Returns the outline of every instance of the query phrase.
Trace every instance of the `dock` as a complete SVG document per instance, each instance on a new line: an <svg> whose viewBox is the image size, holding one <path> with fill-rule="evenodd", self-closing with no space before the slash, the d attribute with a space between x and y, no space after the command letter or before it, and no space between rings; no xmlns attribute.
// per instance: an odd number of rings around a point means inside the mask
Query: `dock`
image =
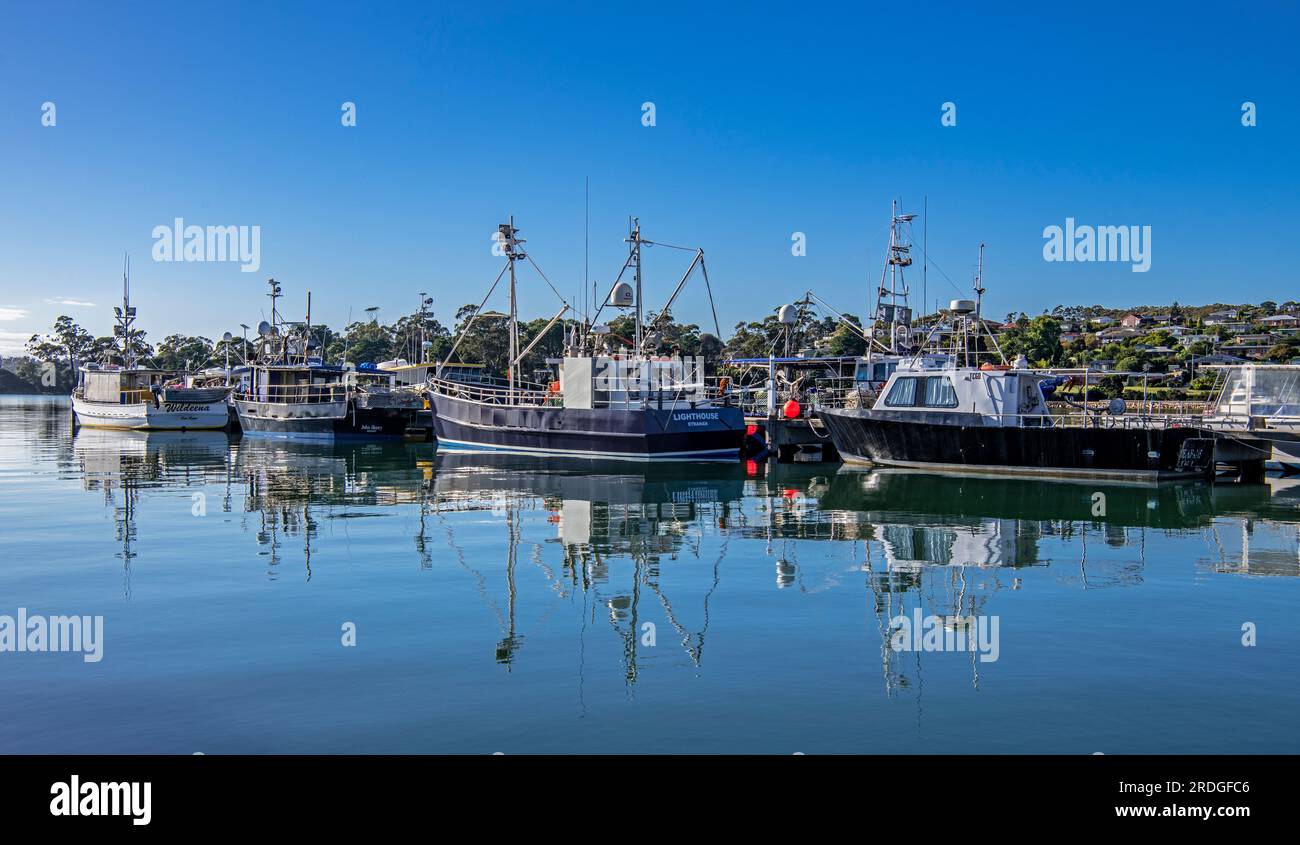
<svg viewBox="0 0 1300 845"><path fill-rule="evenodd" d="M770 415L746 415L746 424L755 426L768 444L769 459L781 463L796 463L838 461L839 456L823 423L819 419L806 417L788 418L775 414Z"/></svg>

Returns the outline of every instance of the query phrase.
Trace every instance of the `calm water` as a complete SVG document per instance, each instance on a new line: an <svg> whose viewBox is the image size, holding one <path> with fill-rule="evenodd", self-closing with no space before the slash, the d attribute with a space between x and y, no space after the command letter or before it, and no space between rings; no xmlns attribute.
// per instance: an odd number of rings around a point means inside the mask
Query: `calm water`
<svg viewBox="0 0 1300 845"><path fill-rule="evenodd" d="M0 751L41 753L490 752L891 752L1300 752L1300 485L1168 487L1157 490L852 471L824 465L780 466L757 478L737 464L656 467L442 454L427 445L324 445L229 439L223 434L70 433L65 400L0 397L0 613L104 615L103 661L88 665L76 654L0 653ZM889 619L919 607L924 614L997 616L1000 656L984 663L969 653L895 652L887 646ZM1094 492L1105 492L1107 517L1092 517ZM1242 647L1245 622L1256 625L1258 646ZM356 647L342 646L344 623L356 625Z"/></svg>

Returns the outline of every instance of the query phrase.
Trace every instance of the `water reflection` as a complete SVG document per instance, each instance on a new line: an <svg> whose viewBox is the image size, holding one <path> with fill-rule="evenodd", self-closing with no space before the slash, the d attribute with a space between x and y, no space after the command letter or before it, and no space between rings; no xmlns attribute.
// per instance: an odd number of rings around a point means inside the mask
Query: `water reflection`
<svg viewBox="0 0 1300 845"><path fill-rule="evenodd" d="M1203 540L1193 566L1203 575L1300 576L1300 483L1275 479L1257 486L1194 484L1152 488L856 470L831 466L645 465L437 452L429 445L394 443L300 443L263 439L233 440L220 433L141 433L83 430L71 439L71 472L111 510L128 599L138 521L149 519L140 494L150 490L198 491L210 507L232 518L232 530L252 538L272 580L288 570L311 582L313 555L330 541L321 526L400 514L407 519L383 522L383 532L402 531L400 557L427 573L449 565L469 577L478 599L497 623L492 659L510 672L525 658L543 606L548 614L579 609L579 661L598 630L616 639L625 688L633 690L655 645L644 623L656 619L693 674L703 671L716 598L731 579L747 579L755 563L770 565L769 589L810 595L845 589L863 590L863 614L888 696L915 691L920 706L923 655L890 648L890 620L919 611L957 627L988 614L1015 615L1002 593L1027 590L1026 572L1049 572L1055 584L1078 591L1141 586L1147 581L1148 545L1179 537ZM971 652L969 685L979 689L981 667ZM499 543L505 558L482 557L482 547Z"/></svg>
<svg viewBox="0 0 1300 845"><path fill-rule="evenodd" d="M141 491L152 488L180 487L189 488L225 480L227 492L222 507L230 509L228 439L222 432L140 432L82 428L71 441L74 472L86 490L102 493L105 508L111 510L116 537L122 549L115 554L123 563L123 593L128 600L131 595L131 562L137 556L132 547L137 537L137 516Z"/></svg>
<svg viewBox="0 0 1300 845"><path fill-rule="evenodd" d="M635 684L639 670L638 653L646 634L641 622L642 601L656 603L679 638L681 646L693 666L700 667L709 624L709 601L719 584L727 547L725 541L711 566L711 584L701 597L697 627L682 621L661 581L662 567L683 554L698 555L705 537L726 533L745 495L743 475L738 466L701 463L689 468L596 461L556 462L538 458L447 453L439 455L433 494L434 510L485 509L500 517L507 540L507 608L497 662L511 665L523 641L514 621L518 593L515 582L521 538L520 511L544 512L555 533L547 542L560 548L558 569L544 562L541 545L534 545L531 563L544 573L548 585L559 597L581 594L585 621L600 618L621 641L625 682ZM448 545L456 552L458 561L481 585L487 580L468 563L448 526ZM611 560L630 560L632 571L621 579Z"/></svg>

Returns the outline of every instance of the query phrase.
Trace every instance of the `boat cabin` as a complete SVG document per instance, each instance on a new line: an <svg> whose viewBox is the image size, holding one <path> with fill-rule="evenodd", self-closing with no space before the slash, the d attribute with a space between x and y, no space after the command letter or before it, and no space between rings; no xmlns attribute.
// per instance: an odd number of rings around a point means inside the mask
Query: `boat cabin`
<svg viewBox="0 0 1300 845"><path fill-rule="evenodd" d="M633 409L647 407L647 403L695 403L707 399L703 360L697 357L598 356L594 357L566 357L560 360L558 388L564 407L581 409L608 408Z"/></svg>
<svg viewBox="0 0 1300 845"><path fill-rule="evenodd" d="M458 362L441 364L437 362L427 362L420 364L411 363L403 359L397 359L379 363L377 369L382 372L391 373L394 377L394 387L426 387L430 376L438 373L438 367L442 366L441 379L468 384L480 384L488 382L485 376L485 365L481 363L466 363Z"/></svg>
<svg viewBox="0 0 1300 845"><path fill-rule="evenodd" d="M1212 417L1219 420L1236 421L1247 425L1290 423L1300 423L1300 365L1267 365L1247 364L1223 368L1218 380L1221 386L1209 412Z"/></svg>
<svg viewBox="0 0 1300 845"><path fill-rule="evenodd" d="M79 387L83 400L98 403L128 405L154 401L156 391L160 391L166 383L176 378L175 372L142 368L101 367L90 365L81 370Z"/></svg>
<svg viewBox="0 0 1300 845"><path fill-rule="evenodd" d="M339 402L345 401L347 396L348 371L340 367L322 365L317 366L287 365L253 366L250 381L240 398L249 401L280 404Z"/></svg>
<svg viewBox="0 0 1300 845"><path fill-rule="evenodd" d="M1040 385L1049 376L1035 371L986 366L982 367L901 367L892 374L873 407L874 412L925 416L925 421L966 425L1005 426L1036 426L1049 424L1050 413Z"/></svg>

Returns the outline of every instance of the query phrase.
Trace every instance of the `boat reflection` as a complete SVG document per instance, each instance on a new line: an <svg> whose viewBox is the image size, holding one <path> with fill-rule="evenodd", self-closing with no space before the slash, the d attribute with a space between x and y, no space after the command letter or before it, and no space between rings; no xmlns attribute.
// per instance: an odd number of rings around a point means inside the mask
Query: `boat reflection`
<svg viewBox="0 0 1300 845"><path fill-rule="evenodd" d="M244 513L256 515L259 521L255 535L268 560L268 575L274 578L283 560L282 550L287 536L301 542L305 578L310 579L313 544L318 538L319 518L342 519L364 518L368 508L415 504L424 505L434 472L429 447L397 441L307 441L243 438L234 449L234 470L244 488ZM432 566L422 534L415 539L422 566Z"/></svg>
<svg viewBox="0 0 1300 845"><path fill-rule="evenodd" d="M662 582L663 562L698 553L705 536L725 533L744 496L744 479L739 465L711 463L666 465L440 452L434 488L435 508L488 509L502 518L507 538L507 609L495 658L508 667L513 663L524 639L516 624L517 591L515 575L519 559L521 511L544 511L555 532L550 542L562 549L558 571L544 562L536 545L533 563L543 571L551 588L562 597L581 594L585 615L589 606L602 606L607 624L623 643L622 661L627 685L635 685L640 668L639 651L646 636L641 613L642 601L655 601L678 636L691 665L700 667L709 623L709 602L719 583L726 545L711 565L711 582L701 599L698 625L684 623ZM487 579L470 565L448 529L448 540L461 564L482 584ZM630 573L611 564L618 559L632 562Z"/></svg>
<svg viewBox="0 0 1300 845"><path fill-rule="evenodd" d="M132 547L137 538L137 516L141 492L150 489L195 488L214 483L225 483L227 493L223 500L223 509L231 508L229 442L226 433L213 431L162 431L154 432L80 428L72 439L73 473L87 491L102 491L105 508L112 510L115 535L122 548L116 555L123 562L124 596L131 597L131 561L137 556Z"/></svg>
<svg viewBox="0 0 1300 845"><path fill-rule="evenodd" d="M317 546L342 541L320 530L325 521L403 514L383 524L387 554L427 572L464 573L499 627L491 646L494 660L510 671L524 655L536 611L556 597L567 600L546 613L581 607L582 638L593 621L617 638L623 680L630 692L647 666L668 664L703 671L713 601L729 576L735 590L753 590L754 563L764 567L762 588L809 594L836 589L863 590L863 618L877 635L885 689L890 695L920 683L920 653L898 653L890 645L891 621L919 610L954 629L984 615L1015 615L1003 591L1041 591L1044 573L1070 590L1139 587L1147 576L1148 542L1190 537L1204 553L1187 561L1205 576L1300 576L1300 481L1273 478L1263 485L1186 484L1152 488L840 468L823 465L646 464L436 452L425 445L393 441L311 442L264 439L230 440L222 433L143 433L84 429L73 438L67 473L102 495L113 512L128 594L141 492L153 488L217 492L232 527L253 535L273 580L300 551L303 577L309 581ZM675 663L647 645L645 624L652 619L680 646ZM978 688L981 668L972 652L969 680Z"/></svg>

